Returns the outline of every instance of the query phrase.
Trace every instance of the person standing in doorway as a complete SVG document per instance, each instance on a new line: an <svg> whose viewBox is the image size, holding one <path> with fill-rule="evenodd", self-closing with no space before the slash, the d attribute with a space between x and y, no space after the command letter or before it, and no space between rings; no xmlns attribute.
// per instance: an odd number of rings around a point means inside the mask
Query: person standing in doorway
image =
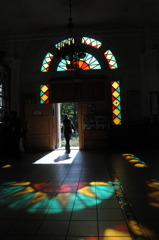
<svg viewBox="0 0 159 240"><path fill-rule="evenodd" d="M63 130L66 143L65 150L66 148L66 153L68 153L69 155L70 151L70 141L72 133L72 128L75 132L75 127L73 123L70 118L69 119L66 113L64 116L64 118L62 122L63 126Z"/></svg>

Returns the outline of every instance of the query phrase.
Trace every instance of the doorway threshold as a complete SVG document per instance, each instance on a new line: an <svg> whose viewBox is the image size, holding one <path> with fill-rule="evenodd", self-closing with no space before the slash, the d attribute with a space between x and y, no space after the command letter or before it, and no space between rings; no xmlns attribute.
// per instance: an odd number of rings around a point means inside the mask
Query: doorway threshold
<svg viewBox="0 0 159 240"><path fill-rule="evenodd" d="M47 154L43 157L34 162L33 164L71 164L74 160L79 151L79 147L71 147L71 151L70 154L67 154L64 147L60 148L59 148L53 151L48 154Z"/></svg>

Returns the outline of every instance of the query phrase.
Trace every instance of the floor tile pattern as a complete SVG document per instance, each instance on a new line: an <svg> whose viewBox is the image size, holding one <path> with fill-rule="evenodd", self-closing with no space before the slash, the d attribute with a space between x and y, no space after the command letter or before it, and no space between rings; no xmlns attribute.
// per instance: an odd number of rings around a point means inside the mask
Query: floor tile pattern
<svg viewBox="0 0 159 240"><path fill-rule="evenodd" d="M106 152L103 150L80 150L72 148L70 156L66 154L62 148L51 152L41 152L23 153L22 160L16 161L3 157L0 163L0 240L14 239L33 240L119 240L155 240L159 239L159 207L152 207L149 201L147 183L154 178L157 180L156 168L158 167L157 156L157 152L152 155L156 158L156 162L151 162L152 152L142 153L133 153L140 156L150 167L145 169L133 168L124 158L121 153Z"/></svg>

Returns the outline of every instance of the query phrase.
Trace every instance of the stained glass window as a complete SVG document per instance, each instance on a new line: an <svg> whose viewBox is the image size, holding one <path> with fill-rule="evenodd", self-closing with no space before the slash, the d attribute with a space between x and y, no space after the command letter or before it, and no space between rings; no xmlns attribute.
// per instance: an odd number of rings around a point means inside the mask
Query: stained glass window
<svg viewBox="0 0 159 240"><path fill-rule="evenodd" d="M74 38L68 38L66 39L65 39L61 41L56 44L55 45L56 48L60 50L60 48L65 46L65 44L68 44L68 46L71 42L74 43Z"/></svg>
<svg viewBox="0 0 159 240"><path fill-rule="evenodd" d="M112 98L112 123L115 125L120 125L121 123L121 106L120 91L120 82L118 81L113 81L111 82Z"/></svg>
<svg viewBox="0 0 159 240"><path fill-rule="evenodd" d="M43 72L48 72L51 61L53 59L53 55L51 53L47 53L42 63L41 70Z"/></svg>
<svg viewBox="0 0 159 240"><path fill-rule="evenodd" d="M115 56L113 54L111 50L107 50L104 54L105 57L109 65L109 68L112 69L117 69L118 67Z"/></svg>
<svg viewBox="0 0 159 240"><path fill-rule="evenodd" d="M96 48L101 48L99 47L103 44L101 42L96 40L96 39L85 37L82 38L82 43L93 47Z"/></svg>
<svg viewBox="0 0 159 240"><path fill-rule="evenodd" d="M101 67L99 63L95 57L88 53L86 53L86 56L82 59L79 61L75 62L75 64L77 64L79 69L86 70L92 70L101 69ZM57 71L64 71L71 70L67 68L67 66L69 63L69 61L67 61L63 59L62 59L57 68ZM70 69L73 70L75 69Z"/></svg>
<svg viewBox="0 0 159 240"><path fill-rule="evenodd" d="M43 104L49 103L49 85L47 84L45 85L40 85L40 103Z"/></svg>

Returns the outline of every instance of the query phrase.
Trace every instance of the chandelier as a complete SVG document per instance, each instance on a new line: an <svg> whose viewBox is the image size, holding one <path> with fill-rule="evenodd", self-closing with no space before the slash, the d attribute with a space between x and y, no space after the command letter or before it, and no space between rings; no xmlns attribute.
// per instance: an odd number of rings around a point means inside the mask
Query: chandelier
<svg viewBox="0 0 159 240"><path fill-rule="evenodd" d="M80 38L78 39L73 32L74 26L73 22L72 21L72 13L71 15L72 9L71 0L70 1L69 7L70 9L70 13L68 26L69 32L69 36L65 41L61 41L59 46L57 49L57 57L66 61L66 66L68 70L74 70L78 68L79 68L79 62L84 60L84 58L86 55L86 50L82 43Z"/></svg>

